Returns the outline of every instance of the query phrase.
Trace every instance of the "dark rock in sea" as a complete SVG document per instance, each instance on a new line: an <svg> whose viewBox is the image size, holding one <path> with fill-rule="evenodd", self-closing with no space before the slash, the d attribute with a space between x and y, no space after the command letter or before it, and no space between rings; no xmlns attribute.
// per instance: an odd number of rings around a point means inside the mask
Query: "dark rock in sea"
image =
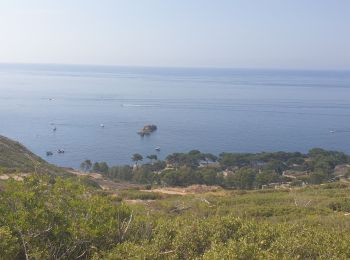
<svg viewBox="0 0 350 260"><path fill-rule="evenodd" d="M157 130L157 126L155 125L146 125L137 133L142 136L149 135L155 131Z"/></svg>

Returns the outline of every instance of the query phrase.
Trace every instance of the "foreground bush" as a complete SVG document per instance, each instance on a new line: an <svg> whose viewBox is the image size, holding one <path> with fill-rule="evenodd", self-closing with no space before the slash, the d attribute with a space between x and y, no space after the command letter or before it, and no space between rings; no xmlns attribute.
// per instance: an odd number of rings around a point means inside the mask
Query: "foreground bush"
<svg viewBox="0 0 350 260"><path fill-rule="evenodd" d="M215 211L215 198L210 199L210 205L193 197L173 197L168 200L162 199L157 207L152 208L141 204L128 207L102 192L98 192L78 179L66 179L41 176L32 176L22 182L8 181L0 193L0 259L154 259L350 259L350 235L346 218L343 212L335 213L328 208L326 218L313 208L295 206L289 201L287 192L254 193L239 195L234 201L242 204L220 204L223 211ZM340 195L348 193L346 189L336 190L315 189L297 190L310 195L321 192L339 196L329 199L335 202L345 202ZM246 217L239 218L233 213L222 213L232 207L245 207ZM165 210L172 202L188 210L175 213ZM216 198L222 202L228 203L234 199L227 194L224 198ZM279 217L287 214L291 220L287 223ZM129 191L125 194L143 195L143 193ZM278 202L292 204L288 206L277 206ZM187 207L183 203L192 203L193 208ZM337 210L346 206L335 204ZM256 208L254 215L249 213L252 208ZM256 207L264 202L269 205ZM270 218L279 221L267 221ZM325 202L323 207L330 207ZM198 204L204 207L194 207ZM265 211L271 206L271 211ZM200 215L197 211L203 211Z"/></svg>
<svg viewBox="0 0 350 260"><path fill-rule="evenodd" d="M302 225L289 225L285 224L277 225L268 225L232 217L214 217L209 219L193 220L178 218L174 221L170 220L161 223L156 227L150 240L144 240L137 243L124 242L118 245L111 251L99 257L110 259L211 259L332 259L349 259L350 255L350 246L347 241L350 239L350 235L345 233L327 230L320 227L309 227Z"/></svg>
<svg viewBox="0 0 350 260"><path fill-rule="evenodd" d="M33 258L37 259L60 258L66 259L87 258L95 251L106 250L125 239L125 228L130 216L130 212L125 206L118 206L108 197L96 195L86 186L80 184L75 180L53 179L35 176L27 179L23 182L9 181L4 192L0 192L0 234L1 240L0 247L9 248L0 255L5 259L10 259L15 255L20 258Z"/></svg>

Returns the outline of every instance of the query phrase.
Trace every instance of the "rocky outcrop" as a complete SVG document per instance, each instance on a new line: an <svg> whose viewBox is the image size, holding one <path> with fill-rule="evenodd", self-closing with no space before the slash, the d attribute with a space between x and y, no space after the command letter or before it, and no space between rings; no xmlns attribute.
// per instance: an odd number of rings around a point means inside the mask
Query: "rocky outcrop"
<svg viewBox="0 0 350 260"><path fill-rule="evenodd" d="M157 130L157 126L155 125L146 125L137 133L142 136L149 135L155 131Z"/></svg>

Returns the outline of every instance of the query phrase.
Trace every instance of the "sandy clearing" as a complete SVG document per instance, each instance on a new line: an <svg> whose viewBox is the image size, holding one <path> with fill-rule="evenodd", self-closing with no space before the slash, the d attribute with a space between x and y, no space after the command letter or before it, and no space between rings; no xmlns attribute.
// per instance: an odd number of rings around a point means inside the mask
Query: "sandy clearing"
<svg viewBox="0 0 350 260"><path fill-rule="evenodd" d="M4 174L0 175L0 180L4 180L13 179L17 181L23 181L24 178L30 175L29 173L17 173L15 174Z"/></svg>

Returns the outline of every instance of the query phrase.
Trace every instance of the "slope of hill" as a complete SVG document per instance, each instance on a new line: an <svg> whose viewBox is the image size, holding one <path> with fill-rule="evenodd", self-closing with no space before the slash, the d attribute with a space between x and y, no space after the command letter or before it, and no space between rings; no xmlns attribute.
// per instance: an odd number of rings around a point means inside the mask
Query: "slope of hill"
<svg viewBox="0 0 350 260"><path fill-rule="evenodd" d="M105 180L103 175L96 173L83 173L69 170L73 174L67 178L55 177L67 171L49 164L17 142L0 136L0 166L5 173L0 176L11 175L12 179L30 173L19 181L0 180L0 259L204 259L350 259L350 199L350 183L345 181L295 188L252 190L231 190L215 187L197 186L176 188L141 190L140 185L117 183ZM29 174L35 172L53 174ZM103 189L96 189L92 186L100 187Z"/></svg>
<svg viewBox="0 0 350 260"><path fill-rule="evenodd" d="M34 172L54 174L66 174L66 171L60 168L50 164L38 156L34 154L21 144L6 137L0 135L0 173L27 173Z"/></svg>

